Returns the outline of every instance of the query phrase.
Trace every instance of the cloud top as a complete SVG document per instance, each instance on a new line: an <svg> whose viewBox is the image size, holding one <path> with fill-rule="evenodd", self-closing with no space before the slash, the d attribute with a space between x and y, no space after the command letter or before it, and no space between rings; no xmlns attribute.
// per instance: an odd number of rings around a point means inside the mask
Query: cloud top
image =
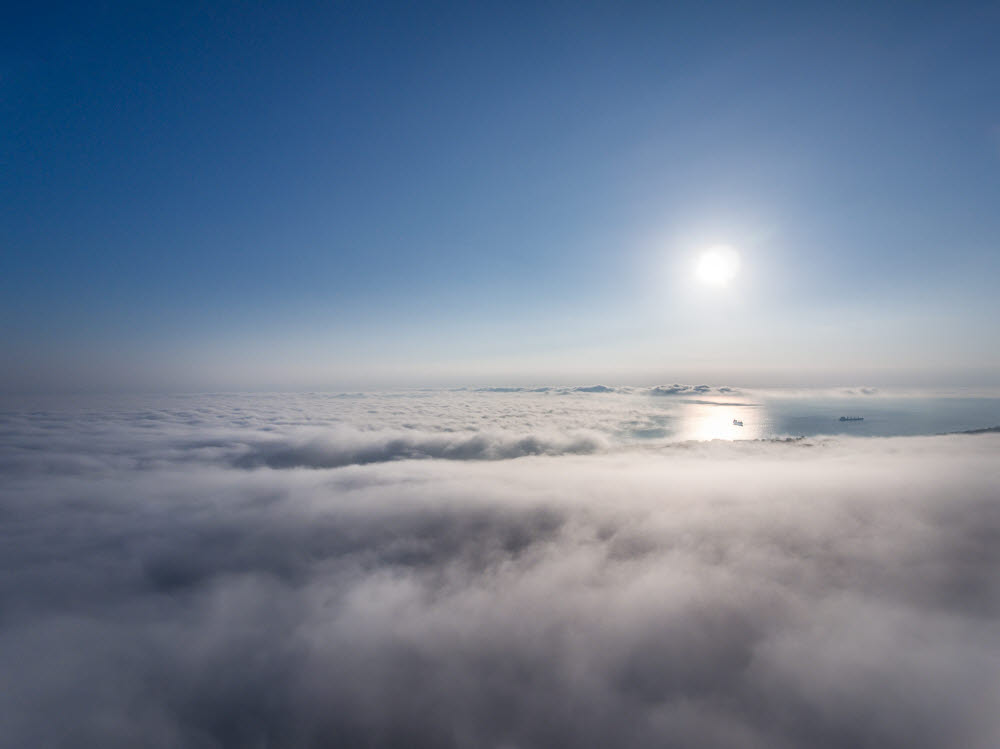
<svg viewBox="0 0 1000 749"><path fill-rule="evenodd" d="M654 387L649 390L649 394L655 396L700 396L716 394L730 394L739 392L733 388L726 386L714 387L706 384L696 385L688 385L676 383L671 385L663 385Z"/></svg>
<svg viewBox="0 0 1000 749"><path fill-rule="evenodd" d="M301 400L208 399L191 408L9 416L0 429L2 541L0 545L0 743L13 746L320 746L841 747L994 747L1000 731L1000 585L997 433L916 438L687 443L663 449L603 443L606 399L580 396L594 410L559 416L564 426L598 426L574 444L560 428L547 439L513 437L536 417L518 413L515 429L474 436L455 428L468 420L469 394L455 394L454 412L435 406L436 432L418 418L428 400L402 397L368 425L316 424ZM504 401L485 423L502 424L511 401Z"/></svg>

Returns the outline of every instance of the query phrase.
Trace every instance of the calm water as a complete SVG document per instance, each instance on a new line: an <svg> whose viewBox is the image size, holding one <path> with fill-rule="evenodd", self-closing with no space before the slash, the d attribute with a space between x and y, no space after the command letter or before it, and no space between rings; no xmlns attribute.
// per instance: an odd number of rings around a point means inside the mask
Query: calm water
<svg viewBox="0 0 1000 749"><path fill-rule="evenodd" d="M722 404L692 403L678 404L671 436L677 439L746 439L826 435L891 436L934 434L1000 426L1000 398L872 396L856 397L807 397L789 398L758 398L744 404L735 401ZM862 416L864 421L840 422L840 416ZM743 421L743 427L733 425L733 419Z"/></svg>

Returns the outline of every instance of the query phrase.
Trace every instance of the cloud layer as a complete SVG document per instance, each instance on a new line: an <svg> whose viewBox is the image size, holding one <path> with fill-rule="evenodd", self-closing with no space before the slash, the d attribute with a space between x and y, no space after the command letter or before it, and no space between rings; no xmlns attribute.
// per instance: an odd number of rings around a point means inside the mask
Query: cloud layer
<svg viewBox="0 0 1000 749"><path fill-rule="evenodd" d="M997 434L895 439L682 444L649 448L609 442L600 409L559 416L546 442L528 427L534 416L518 412L508 432L501 411L488 413L489 436L469 445L461 394L449 417L439 408L422 423L418 399L381 413L368 426L315 423L297 400L207 399L183 417L163 409L23 414L6 418L0 431L3 464L0 559L0 744L15 746L408 746L972 747L995 747L1000 736L1000 475ZM414 433L387 456L386 435Z"/></svg>

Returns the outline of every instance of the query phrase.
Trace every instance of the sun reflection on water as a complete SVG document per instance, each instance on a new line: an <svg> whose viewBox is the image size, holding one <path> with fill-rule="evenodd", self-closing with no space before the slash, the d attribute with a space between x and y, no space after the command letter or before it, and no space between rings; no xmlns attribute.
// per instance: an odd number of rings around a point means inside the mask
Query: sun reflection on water
<svg viewBox="0 0 1000 749"><path fill-rule="evenodd" d="M763 423L764 409L753 405L717 404L686 404L680 409L676 438L680 440L723 440L758 439L765 435L765 424ZM742 426L734 424L734 420L742 422Z"/></svg>

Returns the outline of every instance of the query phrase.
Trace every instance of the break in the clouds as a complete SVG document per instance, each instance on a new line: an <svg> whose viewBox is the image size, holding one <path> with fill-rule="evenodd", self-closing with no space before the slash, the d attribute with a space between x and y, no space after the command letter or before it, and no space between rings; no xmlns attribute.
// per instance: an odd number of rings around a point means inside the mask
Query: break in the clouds
<svg viewBox="0 0 1000 749"><path fill-rule="evenodd" d="M547 433L520 397L458 394L441 399L399 398L338 400L354 422L316 448L315 399L224 397L185 400L182 406L7 414L0 431L3 460L0 601L0 736L4 745L62 747L588 746L795 747L995 747L1000 736L1000 504L996 433L909 438L642 444L615 442L606 400L581 396L575 410L551 414ZM436 441L413 440L385 463L383 435L406 432L405 422ZM484 423L480 443L447 442L472 420ZM590 423L586 456L572 446ZM556 450L516 447L529 437Z"/></svg>

